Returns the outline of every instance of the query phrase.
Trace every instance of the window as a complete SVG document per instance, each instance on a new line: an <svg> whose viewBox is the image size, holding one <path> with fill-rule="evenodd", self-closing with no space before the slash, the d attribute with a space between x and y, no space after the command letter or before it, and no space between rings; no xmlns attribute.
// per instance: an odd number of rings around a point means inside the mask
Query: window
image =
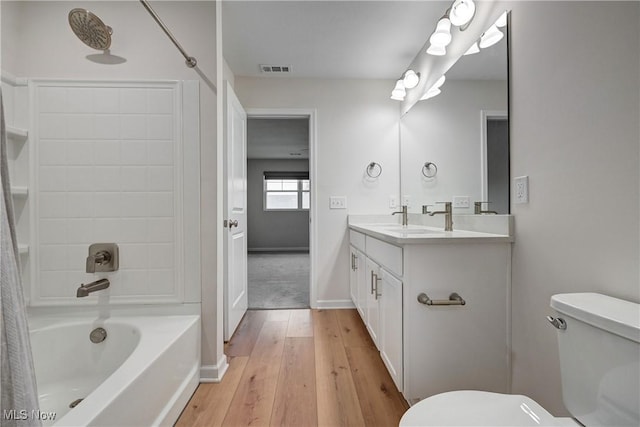
<svg viewBox="0 0 640 427"><path fill-rule="evenodd" d="M308 172L264 172L264 210L309 210L310 206L310 188Z"/></svg>

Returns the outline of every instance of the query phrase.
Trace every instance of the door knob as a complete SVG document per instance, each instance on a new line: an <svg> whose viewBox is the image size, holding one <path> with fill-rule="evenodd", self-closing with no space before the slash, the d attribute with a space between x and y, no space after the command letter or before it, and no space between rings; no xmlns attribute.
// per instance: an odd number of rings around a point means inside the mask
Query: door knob
<svg viewBox="0 0 640 427"><path fill-rule="evenodd" d="M238 227L238 220L231 220L227 223L229 224L229 228Z"/></svg>

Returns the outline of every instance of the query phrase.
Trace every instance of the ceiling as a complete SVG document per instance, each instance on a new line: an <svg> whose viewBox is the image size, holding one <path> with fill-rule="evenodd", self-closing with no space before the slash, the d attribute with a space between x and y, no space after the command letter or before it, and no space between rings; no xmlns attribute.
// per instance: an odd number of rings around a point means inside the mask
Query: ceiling
<svg viewBox="0 0 640 427"><path fill-rule="evenodd" d="M434 29L437 22L453 1L251 1L227 0L223 3L223 34L224 56L236 76L265 77L258 64L287 65L291 67L291 73L285 75L294 78L398 79L412 61ZM455 73L446 77L453 79L464 78L495 78L504 74L506 57L497 61L488 55L474 55L465 58L466 67L456 67Z"/></svg>

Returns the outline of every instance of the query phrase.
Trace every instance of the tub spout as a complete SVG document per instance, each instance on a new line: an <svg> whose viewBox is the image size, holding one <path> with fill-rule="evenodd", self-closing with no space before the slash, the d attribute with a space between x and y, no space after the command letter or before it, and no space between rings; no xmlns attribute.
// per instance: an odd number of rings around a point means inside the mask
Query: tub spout
<svg viewBox="0 0 640 427"><path fill-rule="evenodd" d="M91 293L95 292L99 290L105 289L109 287L110 283L108 279L100 279L88 284L82 284L77 290L77 294L75 295L79 298L88 296Z"/></svg>

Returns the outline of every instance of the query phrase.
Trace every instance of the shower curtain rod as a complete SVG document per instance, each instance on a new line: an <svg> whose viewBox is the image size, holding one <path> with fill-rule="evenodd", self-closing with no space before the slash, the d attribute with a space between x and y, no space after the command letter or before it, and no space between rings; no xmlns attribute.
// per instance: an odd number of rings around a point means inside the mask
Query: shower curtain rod
<svg viewBox="0 0 640 427"><path fill-rule="evenodd" d="M169 30L157 14L148 3L147 0L140 0L143 6L160 26L165 33L186 59L186 65L190 68L194 68L197 64L197 60L193 57L188 55Z"/></svg>

